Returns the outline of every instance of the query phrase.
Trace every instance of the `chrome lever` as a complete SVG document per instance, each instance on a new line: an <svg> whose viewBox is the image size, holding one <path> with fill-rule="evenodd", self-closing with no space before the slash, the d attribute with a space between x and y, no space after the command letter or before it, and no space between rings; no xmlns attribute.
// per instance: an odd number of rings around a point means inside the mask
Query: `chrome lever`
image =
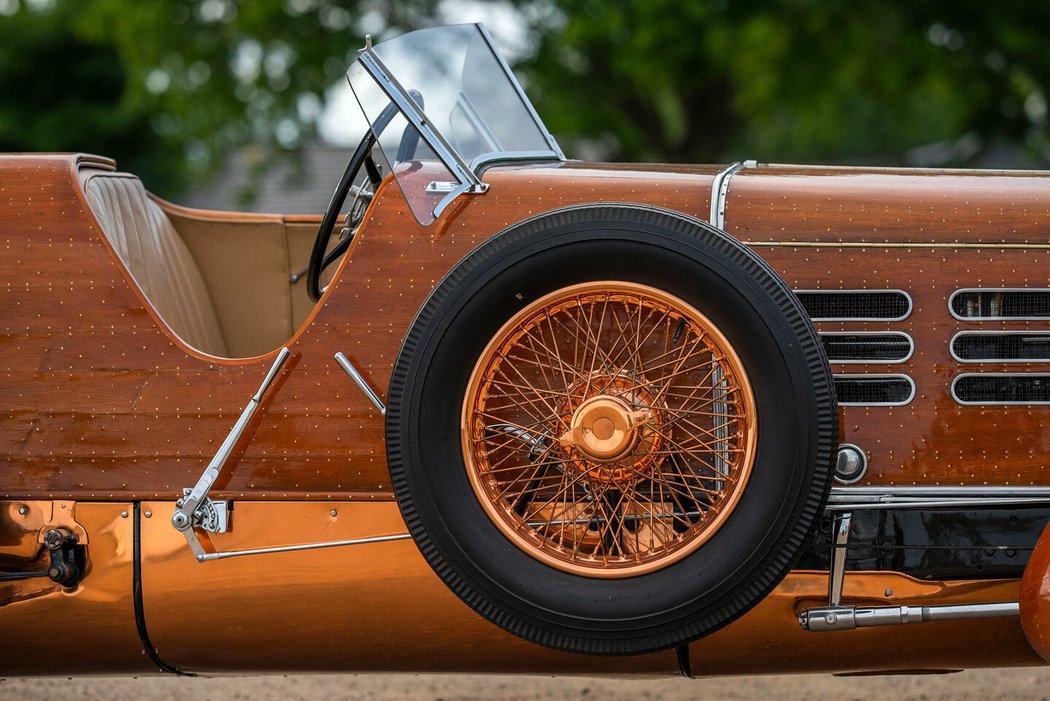
<svg viewBox="0 0 1050 701"><path fill-rule="evenodd" d="M178 500L171 521L173 527L184 534L190 548L198 561L205 561L205 552L194 530L195 527L202 527L212 532L224 532L226 528L226 510L218 506L208 498L208 494L232 452L261 403L262 398L271 385L290 354L290 349L283 347L258 389L248 402L237 421L192 489L185 490L184 496Z"/></svg>

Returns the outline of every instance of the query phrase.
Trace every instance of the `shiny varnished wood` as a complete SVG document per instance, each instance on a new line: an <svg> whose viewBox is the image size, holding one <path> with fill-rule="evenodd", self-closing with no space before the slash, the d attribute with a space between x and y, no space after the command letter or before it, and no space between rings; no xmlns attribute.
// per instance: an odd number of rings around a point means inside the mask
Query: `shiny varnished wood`
<svg viewBox="0 0 1050 701"><path fill-rule="evenodd" d="M960 321L949 313L948 298L955 290L968 287L1050 287L1050 178L1045 174L1026 172L856 169L770 166L742 169L731 179L726 218L726 231L752 245L795 289L902 289L914 299L912 315L900 322L817 322L818 331L890 330L907 332L915 341L915 353L903 364L833 365L833 372L847 374L904 373L916 382L916 398L905 407L842 407L842 438L867 450L871 464L863 484L1026 485L1050 483L1044 468L1050 448L1050 406L960 406L950 395L951 381L962 372L1046 372L1050 363L958 363L949 352L950 338L959 330L1050 329L1050 322L1002 321Z"/></svg>
<svg viewBox="0 0 1050 701"><path fill-rule="evenodd" d="M0 211L4 224L0 343L0 393L7 398L0 427L0 496L92 499L169 498L194 482L270 364L273 353L254 359L219 360L186 348L157 320L115 257L81 198L72 157L11 157L0 162ZM843 437L863 447L872 457L867 483L934 484L1046 484L1041 458L1050 448L1047 407L959 407L947 392L958 365L947 352L952 333L965 328L1038 328L1038 324L961 322L948 315L947 296L958 287L1047 286L1048 246L1036 242L1043 222L1050 220L1044 178L1032 174L908 173L840 169L760 168L741 170L731 180L726 225L729 232L752 244L794 288L902 288L912 295L916 308L906 321L889 323L820 323L819 330L903 330L914 336L917 352L905 365L848 367L850 373L904 371L916 381L917 399L904 408L843 407ZM335 351L344 351L383 395L402 336L433 285L473 247L515 222L561 206L587 202L642 202L706 218L715 167L636 168L570 164L492 168L485 173L489 193L461 198L431 227L418 227L397 188L386 184L377 194L352 255L344 262L330 291L289 342L293 355L216 486L225 497L261 499L389 499L381 419L332 360Z"/></svg>
<svg viewBox="0 0 1050 701"><path fill-rule="evenodd" d="M243 360L216 360L186 347L163 327L117 260L83 201L73 174L75 160L65 157L11 158L0 162L4 184L0 212L17 212L7 220L6 244L15 262L4 269L5 298L0 345L0 393L9 396L0 437L0 493L10 497L38 495L101 499L170 497L195 481L269 366L274 354ZM410 321L437 280L475 245L520 219L561 205L598 201L649 201L698 215L707 208L712 168L662 174L623 171L520 167L486 174L492 188L483 196L463 198L431 227L418 227L397 188L388 184L379 190L352 257L345 261L332 288L289 343L293 355L217 484L216 492L230 497L266 499L390 498L381 418L331 359L342 350L383 393L402 337Z"/></svg>

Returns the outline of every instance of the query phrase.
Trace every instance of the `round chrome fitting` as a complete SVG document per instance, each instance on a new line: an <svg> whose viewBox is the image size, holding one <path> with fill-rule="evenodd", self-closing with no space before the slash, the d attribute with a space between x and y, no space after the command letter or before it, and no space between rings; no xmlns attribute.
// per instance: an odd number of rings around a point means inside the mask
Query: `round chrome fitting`
<svg viewBox="0 0 1050 701"><path fill-rule="evenodd" d="M854 444L841 444L838 450L834 476L836 481L843 484L852 484L860 480L866 472L867 466L867 458L863 450Z"/></svg>

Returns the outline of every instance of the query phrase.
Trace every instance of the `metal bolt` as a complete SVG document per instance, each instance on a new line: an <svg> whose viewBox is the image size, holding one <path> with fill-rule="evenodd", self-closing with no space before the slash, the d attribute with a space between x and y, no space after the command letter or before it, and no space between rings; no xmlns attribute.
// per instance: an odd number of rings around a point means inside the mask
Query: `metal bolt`
<svg viewBox="0 0 1050 701"><path fill-rule="evenodd" d="M23 516L27 514L29 510L28 507L23 505L19 508L18 513Z"/></svg>
<svg viewBox="0 0 1050 701"><path fill-rule="evenodd" d="M335 509L331 509L330 512L330 516L334 517L337 516L337 510Z"/></svg>
<svg viewBox="0 0 1050 701"><path fill-rule="evenodd" d="M888 597L892 596L893 592L894 591L890 588L886 588L884 592L884 597Z"/></svg>
<svg viewBox="0 0 1050 701"><path fill-rule="evenodd" d="M825 622L829 625L833 625L838 621L838 616L834 613L828 613L825 617Z"/></svg>
<svg viewBox="0 0 1050 701"><path fill-rule="evenodd" d="M121 518L128 518L128 514L129 515L127 511L122 511L121 514Z"/></svg>
<svg viewBox="0 0 1050 701"><path fill-rule="evenodd" d="M148 519L149 518L151 518L152 514L152 512L148 510L144 512L144 517Z"/></svg>

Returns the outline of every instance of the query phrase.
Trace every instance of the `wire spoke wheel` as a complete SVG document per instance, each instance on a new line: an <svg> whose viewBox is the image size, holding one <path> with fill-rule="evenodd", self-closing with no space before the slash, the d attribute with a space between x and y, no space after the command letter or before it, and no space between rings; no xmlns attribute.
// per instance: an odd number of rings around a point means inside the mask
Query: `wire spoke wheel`
<svg viewBox="0 0 1050 701"><path fill-rule="evenodd" d="M387 458L398 505L421 554L449 589L481 616L528 640L555 648L593 654L634 654L677 646L729 624L761 600L787 573L826 503L838 430L831 374L821 342L794 293L753 251L705 223L667 210L628 204L574 206L526 219L480 245L442 278L409 327L392 374L386 414Z"/></svg>
<svg viewBox="0 0 1050 701"><path fill-rule="evenodd" d="M733 511L748 481L755 454L756 414L751 388L738 356L717 328L694 306L652 287L628 282L603 281L570 286L547 295L517 313L481 352L463 403L463 450L469 479L488 516L520 549L557 568L591 577L622 577L641 574L672 563L699 547Z"/></svg>

